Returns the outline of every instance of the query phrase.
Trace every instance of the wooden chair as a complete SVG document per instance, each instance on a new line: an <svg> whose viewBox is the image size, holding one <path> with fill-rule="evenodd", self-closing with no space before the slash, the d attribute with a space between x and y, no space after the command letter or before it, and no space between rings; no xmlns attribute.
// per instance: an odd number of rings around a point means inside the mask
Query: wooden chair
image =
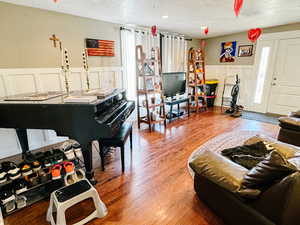
<svg viewBox="0 0 300 225"><path fill-rule="evenodd" d="M130 147L132 152L132 124L128 123L124 123L120 129L120 130L115 136L111 138L107 138L101 139L99 140L100 154L102 169L103 172L105 169L105 148L110 147L120 147L121 149L121 158L122 168L122 172L124 172L125 168L125 162L124 155L125 145L128 138L129 136L130 138Z"/></svg>

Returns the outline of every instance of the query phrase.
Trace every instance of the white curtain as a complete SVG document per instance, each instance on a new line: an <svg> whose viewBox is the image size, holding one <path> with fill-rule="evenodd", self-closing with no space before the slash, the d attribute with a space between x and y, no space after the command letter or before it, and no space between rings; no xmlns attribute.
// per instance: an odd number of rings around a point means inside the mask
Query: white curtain
<svg viewBox="0 0 300 225"><path fill-rule="evenodd" d="M174 36L170 35L166 35L162 37L162 68L163 72L184 72L185 70L187 50L187 43L183 37Z"/></svg>
<svg viewBox="0 0 300 225"><path fill-rule="evenodd" d="M121 47L122 56L123 78L123 87L126 89L127 93L127 98L130 100L136 100L136 67L135 46L135 34L134 30L127 30L123 29L122 31L121 29L121 41L122 49Z"/></svg>
<svg viewBox="0 0 300 225"><path fill-rule="evenodd" d="M146 58L150 58L151 56L151 49L153 48L160 47L160 34L158 34L155 36L152 35L150 31L146 30L139 30L141 31L136 31L135 34L136 45L141 45L143 46L143 50L146 55Z"/></svg>
<svg viewBox="0 0 300 225"><path fill-rule="evenodd" d="M121 29L121 40L122 48L121 46L122 55L123 77L123 85L127 92L127 98L131 100L136 100L136 58L135 53L136 49L136 45L143 45L143 50L146 54L146 58L151 58L151 48L159 47L159 39L160 41L159 33L157 36L153 36L149 30L142 30L138 31L131 29Z"/></svg>

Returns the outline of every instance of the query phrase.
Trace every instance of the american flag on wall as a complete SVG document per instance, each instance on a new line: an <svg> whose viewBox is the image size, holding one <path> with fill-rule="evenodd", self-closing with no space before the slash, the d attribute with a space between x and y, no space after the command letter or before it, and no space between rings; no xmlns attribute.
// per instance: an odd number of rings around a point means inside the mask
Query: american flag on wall
<svg viewBox="0 0 300 225"><path fill-rule="evenodd" d="M88 54L88 56L115 56L114 47L114 41L104 40L90 39L86 39L86 46Z"/></svg>

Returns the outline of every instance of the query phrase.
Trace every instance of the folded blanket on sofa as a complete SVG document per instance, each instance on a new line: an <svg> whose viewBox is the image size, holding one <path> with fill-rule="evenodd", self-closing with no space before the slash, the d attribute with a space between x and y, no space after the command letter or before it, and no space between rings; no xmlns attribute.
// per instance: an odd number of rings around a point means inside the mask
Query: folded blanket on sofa
<svg viewBox="0 0 300 225"><path fill-rule="evenodd" d="M253 144L234 147L234 148L225 149L220 153L224 156L227 157L233 161L234 162L248 169L251 169L264 159L270 152L270 148L269 150L266 145L261 141Z"/></svg>
<svg viewBox="0 0 300 225"><path fill-rule="evenodd" d="M299 147L285 143L279 141L270 137L262 135L257 135L250 138L244 142L244 145L251 145L260 142L262 142L268 145L269 146L273 147L274 150L276 150L282 154L283 154L284 157L288 159L296 156L300 156L300 147Z"/></svg>

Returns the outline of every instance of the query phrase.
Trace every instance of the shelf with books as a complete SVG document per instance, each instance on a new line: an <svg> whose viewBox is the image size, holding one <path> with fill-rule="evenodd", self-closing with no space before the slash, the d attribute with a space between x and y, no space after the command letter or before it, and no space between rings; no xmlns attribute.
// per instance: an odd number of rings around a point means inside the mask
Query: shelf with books
<svg viewBox="0 0 300 225"><path fill-rule="evenodd" d="M207 108L206 98L205 93L206 93L205 76L205 53L204 48L199 48L201 49L195 50L194 48L190 48L188 54L188 88L189 96L190 94L192 100L191 103L194 102L194 105L191 105L191 108L193 111L198 112L202 111L202 109L206 110ZM199 103L199 99L201 99L201 104Z"/></svg>
<svg viewBox="0 0 300 225"><path fill-rule="evenodd" d="M157 123L164 122L164 126L166 127L166 121L165 106L163 92L163 81L161 72L161 68L160 53L159 48L151 48L151 58L146 60L146 55L143 51L143 47L139 44L136 48L136 63L137 61L136 75L137 83L136 81L137 89L137 105L139 106L137 111L138 121L138 127L140 128L140 123L145 123L149 125L150 133L152 130L152 125ZM147 116L142 116L144 110L146 115Z"/></svg>

